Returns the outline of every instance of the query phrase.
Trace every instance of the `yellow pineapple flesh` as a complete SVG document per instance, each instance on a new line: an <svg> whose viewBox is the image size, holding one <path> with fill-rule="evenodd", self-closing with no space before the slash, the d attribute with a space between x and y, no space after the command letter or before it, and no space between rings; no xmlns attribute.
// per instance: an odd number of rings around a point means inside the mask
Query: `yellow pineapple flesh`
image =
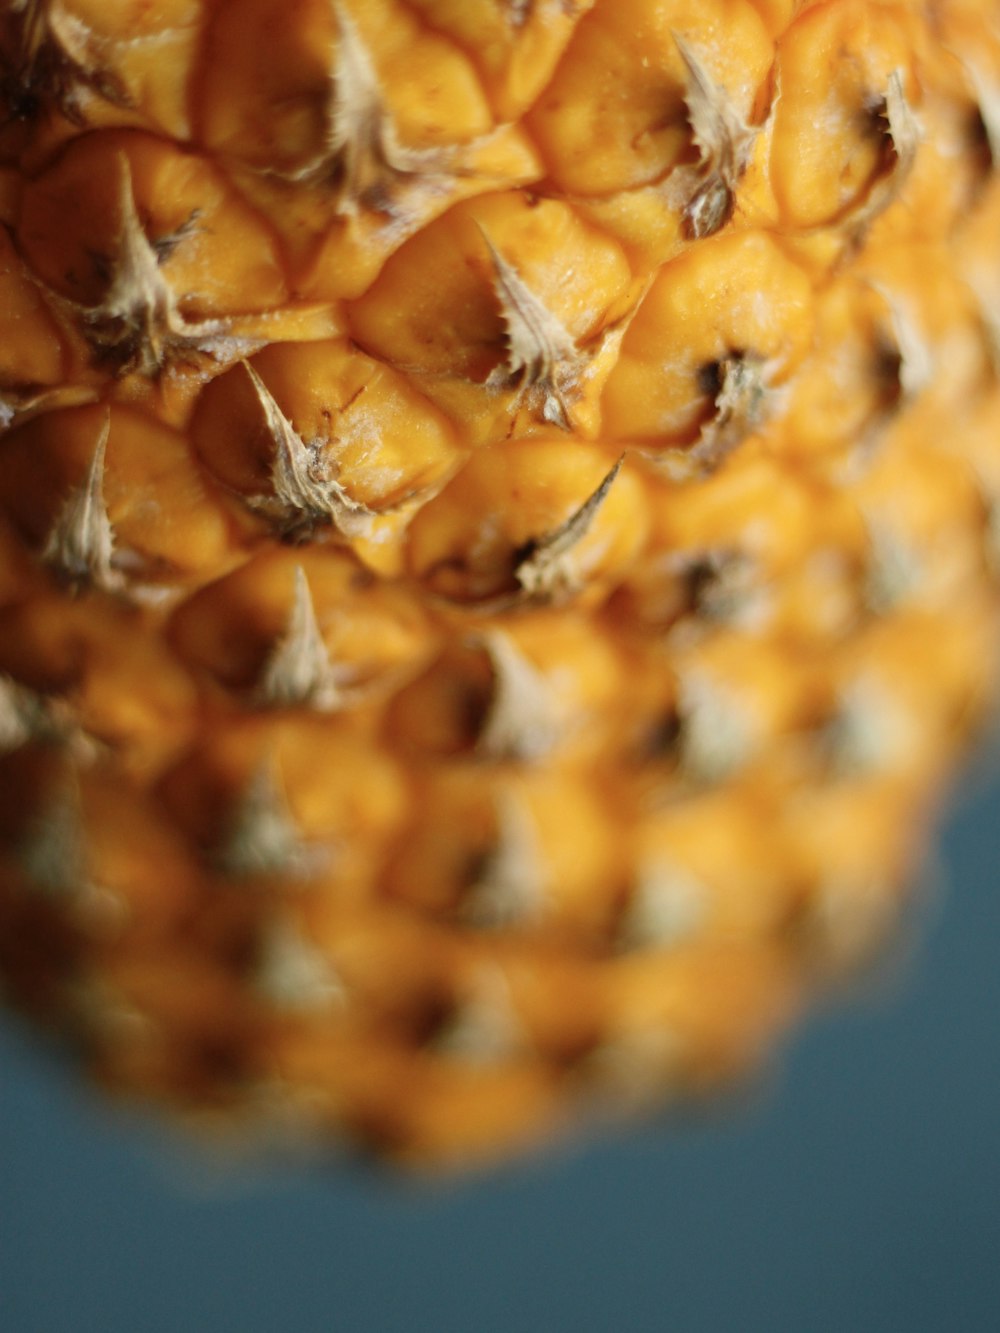
<svg viewBox="0 0 1000 1333"><path fill-rule="evenodd" d="M525 1147L578 1121L716 1089L756 1067L820 988L877 952L906 911L929 820L996 685L1000 474L1000 7L988 0L162 0L2 0L0 35L0 977L9 1004L72 1037L100 1082L206 1127L349 1142L413 1164L463 1163Z"/></svg>

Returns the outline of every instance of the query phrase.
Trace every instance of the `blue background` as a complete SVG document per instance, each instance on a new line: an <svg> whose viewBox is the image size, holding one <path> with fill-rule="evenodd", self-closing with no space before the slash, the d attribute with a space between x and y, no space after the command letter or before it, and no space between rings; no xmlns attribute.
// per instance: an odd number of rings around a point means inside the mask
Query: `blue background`
<svg viewBox="0 0 1000 1333"><path fill-rule="evenodd" d="M0 1328L4 1333L369 1332L543 1333L659 1330L790 1333L996 1333L1000 1321L1000 782L970 790L946 827L941 849L950 887L926 925L917 956L892 985L816 1017L785 1054L777 1077L761 1096L708 1122L644 1130L480 1178L425 1190L350 1171L306 1165L220 1176L197 1156L165 1144L144 1122L110 1116L9 1025L0 1027Z"/></svg>

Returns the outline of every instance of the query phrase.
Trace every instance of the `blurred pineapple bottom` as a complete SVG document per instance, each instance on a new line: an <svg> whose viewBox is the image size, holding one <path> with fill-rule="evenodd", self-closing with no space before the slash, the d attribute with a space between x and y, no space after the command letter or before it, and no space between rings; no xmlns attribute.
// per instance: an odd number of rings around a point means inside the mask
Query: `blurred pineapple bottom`
<svg viewBox="0 0 1000 1333"><path fill-rule="evenodd" d="M2 759L4 854L0 879L0 971L6 1000L79 1051L90 1076L112 1095L148 1103L226 1150L352 1147L422 1168L482 1163L668 1104L725 1096L766 1064L791 1025L833 988L879 967L918 918L927 838L939 792L917 760L887 775L834 767L821 785L801 770L817 741L789 743L780 759L666 801L647 771L633 821L625 828L613 793L584 788L579 777L507 764L502 775L475 763L432 784L411 834L379 856L365 839L325 838L307 797L359 785L364 766L342 764L343 748L315 743L316 718L269 723L283 773L257 762L260 737L243 724L225 737L227 760L246 779L226 808L179 766L178 788L217 837L209 870L156 802L91 755L85 767L67 766L66 742L24 745Z"/></svg>

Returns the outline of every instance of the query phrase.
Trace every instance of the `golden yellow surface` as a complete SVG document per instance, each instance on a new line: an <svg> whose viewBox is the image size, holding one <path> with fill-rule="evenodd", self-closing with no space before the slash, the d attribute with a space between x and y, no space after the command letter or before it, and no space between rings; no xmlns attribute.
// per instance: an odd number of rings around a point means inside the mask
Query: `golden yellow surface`
<svg viewBox="0 0 1000 1333"><path fill-rule="evenodd" d="M746 1077L822 987L873 957L907 911L929 823L970 734L995 696L1000 481L1000 11L991 0L1 0L0 5L0 982L12 1005L72 1036L103 1085L224 1133L344 1140L415 1165L457 1164L536 1144L580 1114L601 1119Z"/></svg>

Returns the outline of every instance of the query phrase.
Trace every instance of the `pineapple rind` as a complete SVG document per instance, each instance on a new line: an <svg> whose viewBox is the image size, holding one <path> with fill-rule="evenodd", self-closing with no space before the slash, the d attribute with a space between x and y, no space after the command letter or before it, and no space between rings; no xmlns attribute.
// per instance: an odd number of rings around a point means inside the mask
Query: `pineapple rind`
<svg viewBox="0 0 1000 1333"><path fill-rule="evenodd" d="M213 1130L353 1142L412 1164L463 1163L524 1147L580 1118L645 1108L745 1076L823 985L876 955L908 909L926 835L965 744L995 697L1000 513L1000 14L992 0L712 0L475 1L175 0L154 7L86 0L4 0L0 23L0 977L9 1003L73 1035L102 1083Z"/></svg>

